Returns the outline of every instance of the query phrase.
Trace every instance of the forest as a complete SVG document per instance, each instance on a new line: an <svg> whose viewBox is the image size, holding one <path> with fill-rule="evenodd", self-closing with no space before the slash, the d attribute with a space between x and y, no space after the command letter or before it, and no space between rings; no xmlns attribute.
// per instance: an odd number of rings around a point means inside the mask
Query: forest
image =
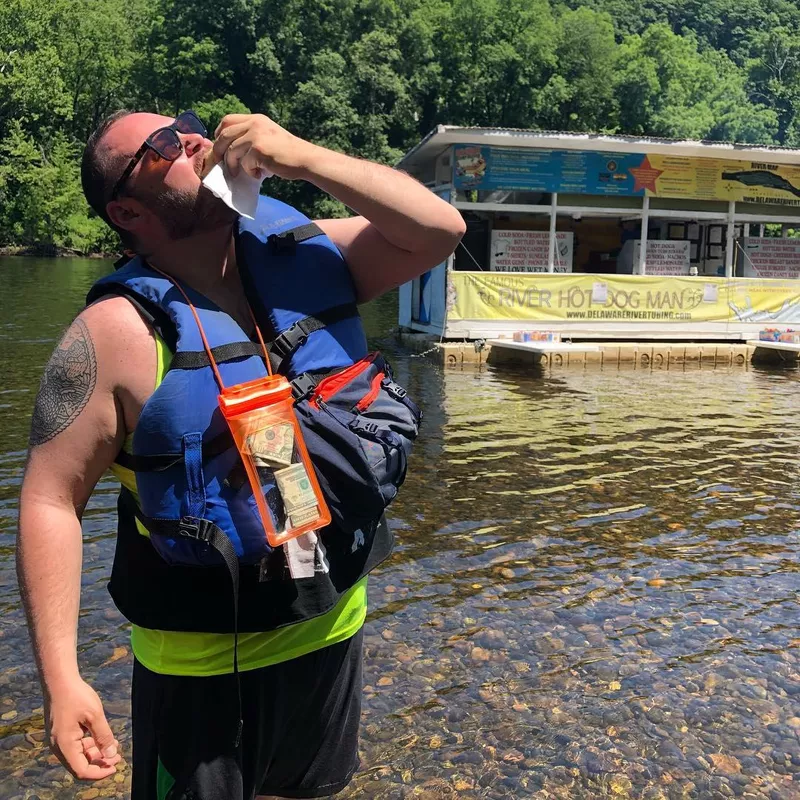
<svg viewBox="0 0 800 800"><path fill-rule="evenodd" d="M101 118L122 107L172 115L192 107L212 130L226 112L262 112L299 136L352 155L391 164L437 124L472 125L636 134L800 146L800 5L786 0L372 0L111 0L2 0L0 7L0 248L85 254L115 252L117 239L87 207L80 188L79 165L83 143ZM304 183L272 180L268 191L316 217L346 214L343 206Z"/></svg>

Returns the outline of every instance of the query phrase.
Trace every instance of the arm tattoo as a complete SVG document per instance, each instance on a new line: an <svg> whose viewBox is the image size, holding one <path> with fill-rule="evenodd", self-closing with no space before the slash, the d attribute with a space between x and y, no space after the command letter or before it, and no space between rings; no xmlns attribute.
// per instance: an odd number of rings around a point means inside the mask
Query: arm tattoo
<svg viewBox="0 0 800 800"><path fill-rule="evenodd" d="M45 443L67 428L77 418L88 402L95 387L97 374L97 365L93 343L88 328L82 320L77 319L67 331L52 354L43 374L32 417L30 440L31 447Z"/></svg>

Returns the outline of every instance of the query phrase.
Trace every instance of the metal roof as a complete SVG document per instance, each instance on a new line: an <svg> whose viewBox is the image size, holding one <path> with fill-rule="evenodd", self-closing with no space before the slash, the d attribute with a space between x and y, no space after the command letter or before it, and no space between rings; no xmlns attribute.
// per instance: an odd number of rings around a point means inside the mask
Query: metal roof
<svg viewBox="0 0 800 800"><path fill-rule="evenodd" d="M764 160L768 155L771 161L786 164L800 164L800 149L781 146L723 142L704 140L672 139L664 137L624 135L620 134L566 132L530 129L470 127L439 125L432 130L398 162L397 166L410 171L434 159L452 144L475 144L499 146L570 150L591 150L611 152L644 152L667 155L720 158L739 160Z"/></svg>

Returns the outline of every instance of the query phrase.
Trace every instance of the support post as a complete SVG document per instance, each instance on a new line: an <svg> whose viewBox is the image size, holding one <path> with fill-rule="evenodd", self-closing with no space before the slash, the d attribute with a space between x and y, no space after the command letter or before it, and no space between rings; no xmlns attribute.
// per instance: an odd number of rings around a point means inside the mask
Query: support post
<svg viewBox="0 0 800 800"><path fill-rule="evenodd" d="M548 273L554 273L556 260L556 250L557 246L556 235L557 204L558 194L554 191L551 196L550 219L548 263Z"/></svg>
<svg viewBox="0 0 800 800"><path fill-rule="evenodd" d="M735 224L735 201L731 200L729 203L727 221L726 251L725 274L726 278L732 278L734 269L734 246Z"/></svg>
<svg viewBox="0 0 800 800"><path fill-rule="evenodd" d="M643 199L641 225L641 235L640 242L639 261L636 267L636 274L643 275L646 273L646 255L647 239L649 223L649 212L650 198L646 193Z"/></svg>

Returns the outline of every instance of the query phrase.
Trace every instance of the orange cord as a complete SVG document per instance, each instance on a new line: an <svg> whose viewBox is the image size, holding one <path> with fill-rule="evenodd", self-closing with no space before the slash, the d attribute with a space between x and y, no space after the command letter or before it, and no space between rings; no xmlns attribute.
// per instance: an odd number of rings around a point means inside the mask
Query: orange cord
<svg viewBox="0 0 800 800"><path fill-rule="evenodd" d="M180 291L187 303L196 321L203 344L207 354L217 382L221 390L225 389L217 364L213 356L211 348L208 342L198 314L187 294L179 283L173 278L159 269L148 263L149 267L167 279ZM268 373L271 377L272 373L271 365L267 348L258 325L252 311L248 303L248 309L258 337L263 349Z"/></svg>
<svg viewBox="0 0 800 800"><path fill-rule="evenodd" d="M264 341L262 335L251 308L248 303L248 309L256 332L264 353L266 365L268 371L268 375L272 376L273 374L268 350Z"/></svg>

